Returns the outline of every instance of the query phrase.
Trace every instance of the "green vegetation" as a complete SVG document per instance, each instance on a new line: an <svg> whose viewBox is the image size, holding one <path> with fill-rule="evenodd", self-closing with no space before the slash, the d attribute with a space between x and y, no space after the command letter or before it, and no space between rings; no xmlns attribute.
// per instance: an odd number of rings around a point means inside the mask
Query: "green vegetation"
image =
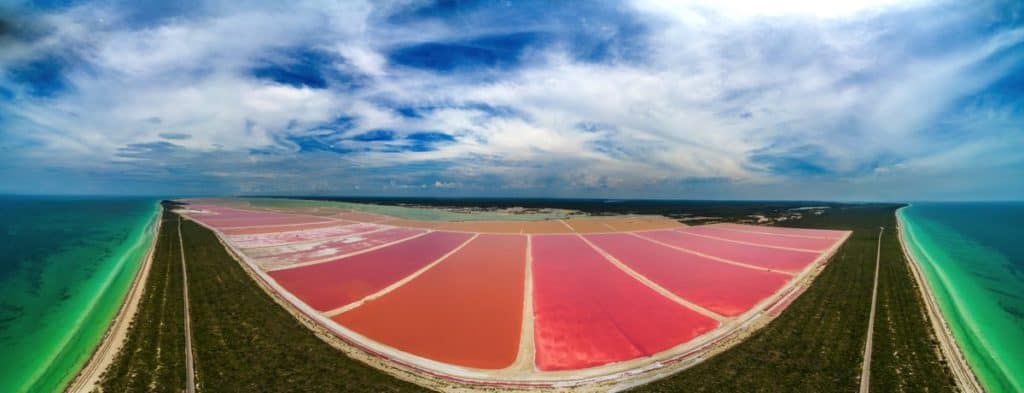
<svg viewBox="0 0 1024 393"><path fill-rule="evenodd" d="M858 389L868 319L879 226L887 227L883 238L878 307L876 314L872 370L872 391L954 391L950 373L938 358L935 341L929 339L930 329L912 278L900 251L895 229L895 205L845 205L828 209L825 214L808 216L788 224L799 227L853 229L854 233L808 290L789 307L780 317L739 345L688 370L646 386L639 387L637 391L665 392L688 391L760 391L779 392L802 391L854 391Z"/></svg>
<svg viewBox="0 0 1024 393"><path fill-rule="evenodd" d="M236 198L235 201L242 201L254 207L263 208L282 208L289 209L314 207L344 209L391 216L400 218L430 221L464 221L497 220L526 221L567 218L568 214L557 212L541 212L535 211L516 214L498 211L477 211L469 212L444 210L435 208L425 208L412 204L397 205L370 203L363 203L335 200L316 200L273 198ZM460 207L465 208L473 205L444 206L450 208Z"/></svg>
<svg viewBox="0 0 1024 393"><path fill-rule="evenodd" d="M422 391L419 387L396 379L348 357L321 340L269 297L224 249L212 232L190 221L184 221L182 225L189 280L198 390L205 392L299 392L348 391L387 392Z"/></svg>
<svg viewBox="0 0 1024 393"><path fill-rule="evenodd" d="M147 281L135 317L130 326L124 345L102 377L100 386L103 392L181 392L185 385L184 342L184 326L182 294L182 277L178 237L176 232L178 216L165 211L161 217L162 223Z"/></svg>
<svg viewBox="0 0 1024 393"><path fill-rule="evenodd" d="M213 233L190 221L182 221L181 227L189 273L189 285L198 390L208 392L296 392L345 391L390 392L421 391L425 389L396 379L346 356L320 339L277 304L252 280L216 239ZM185 386L184 339L181 262L178 233L178 215L165 211L150 272L139 307L124 346L102 378L101 389L105 392L182 392Z"/></svg>
<svg viewBox="0 0 1024 393"><path fill-rule="evenodd" d="M875 329L872 359L871 390L878 392L913 391L955 391L955 381L944 361L936 354L938 343L927 316L919 289L900 246L895 215L890 215L883 235L881 252L882 262L880 267Z"/></svg>
<svg viewBox="0 0 1024 393"><path fill-rule="evenodd" d="M896 205L836 205L820 215L805 215L790 226L855 230L812 286L778 318L737 346L690 369L640 388L636 391L669 392L684 391L854 391L858 388L870 301L878 228L884 226L871 381L873 391L955 391L954 381L940 357L915 283L898 244L894 213ZM181 225L188 267L198 389L207 392L276 391L416 391L423 389L391 377L345 355L318 338L263 291L221 245L213 233L188 220ZM149 280L126 346L103 378L103 391L180 391L184 383L182 308L176 215L165 213ZM729 211L701 210L732 221L756 212L745 206L726 206Z"/></svg>

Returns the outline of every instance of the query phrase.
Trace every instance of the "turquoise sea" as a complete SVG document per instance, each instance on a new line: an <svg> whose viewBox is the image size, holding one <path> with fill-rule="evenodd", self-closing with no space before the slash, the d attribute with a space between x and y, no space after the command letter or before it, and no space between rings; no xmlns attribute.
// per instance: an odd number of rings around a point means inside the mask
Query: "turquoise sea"
<svg viewBox="0 0 1024 393"><path fill-rule="evenodd" d="M156 199L0 196L0 290L0 372L0 392L49 392L62 390L88 359L117 311L152 240L159 208Z"/></svg>
<svg viewBox="0 0 1024 393"><path fill-rule="evenodd" d="M915 259L921 266L931 285L952 331L966 358L988 392L1024 392L1024 203L915 203L898 211L904 236Z"/></svg>

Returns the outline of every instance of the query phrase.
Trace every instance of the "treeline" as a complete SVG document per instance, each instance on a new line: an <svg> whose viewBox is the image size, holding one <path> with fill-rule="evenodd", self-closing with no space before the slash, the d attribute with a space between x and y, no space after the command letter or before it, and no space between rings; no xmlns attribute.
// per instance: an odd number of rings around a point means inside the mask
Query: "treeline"
<svg viewBox="0 0 1024 393"><path fill-rule="evenodd" d="M613 214L640 214L663 215L669 217L700 216L711 216L737 219L754 214L769 215L777 214L791 209L810 206L839 207L844 205L833 202L807 201L711 201L689 200L624 200L590 199L518 198L437 198L415 197L337 197L298 196L294 197L265 197L376 204L389 205L417 205L456 208L466 207L489 208L507 208L514 207L568 209L596 215Z"/></svg>
<svg viewBox="0 0 1024 393"><path fill-rule="evenodd" d="M212 232L190 221L185 221L182 226L188 270L191 313L198 390L204 392L315 392L336 391L390 392L423 391L420 387L396 379L347 356L321 340L267 295L225 250Z"/></svg>
<svg viewBox="0 0 1024 393"><path fill-rule="evenodd" d="M130 325L124 345L111 364L101 377L100 386L102 392L181 392L185 385L184 340L184 316L182 296L182 275L179 244L176 230L178 216L165 210L161 218L162 222L155 247L152 263L147 281L144 286L137 313Z"/></svg>

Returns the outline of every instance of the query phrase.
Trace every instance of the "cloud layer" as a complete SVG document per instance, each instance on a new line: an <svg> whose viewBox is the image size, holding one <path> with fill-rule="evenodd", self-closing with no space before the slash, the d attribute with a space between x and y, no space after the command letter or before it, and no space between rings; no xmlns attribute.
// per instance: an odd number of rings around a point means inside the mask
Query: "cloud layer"
<svg viewBox="0 0 1024 393"><path fill-rule="evenodd" d="M14 5L0 10L0 175L6 180L0 191L20 193L270 194L542 196L776 199L1020 199L1024 192L1024 8L1017 2L928 3L810 8L784 2L771 8L725 2L478 2L316 3L245 5L222 1L160 7L102 0L52 7Z"/></svg>

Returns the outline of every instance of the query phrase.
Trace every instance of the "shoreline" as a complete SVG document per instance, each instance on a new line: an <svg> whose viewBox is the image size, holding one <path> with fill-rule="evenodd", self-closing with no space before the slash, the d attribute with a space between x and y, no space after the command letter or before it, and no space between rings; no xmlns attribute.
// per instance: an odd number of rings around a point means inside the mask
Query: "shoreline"
<svg viewBox="0 0 1024 393"><path fill-rule="evenodd" d="M162 225L163 208L160 204L155 215L156 223L151 244L142 260L142 264L136 273L122 303L107 329L102 339L94 349L88 360L65 388L63 392L91 392L96 388L101 376L106 370L124 344L131 322L134 318L147 279Z"/></svg>
<svg viewBox="0 0 1024 393"><path fill-rule="evenodd" d="M905 258L909 264L920 293L925 303L925 307L934 333L939 343L940 351L948 365L960 390L966 392L981 392L985 391L968 363L947 322L935 296L930 283L925 276L917 260L909 250L906 239L903 234L904 226L898 210L906 208L901 206L895 213L896 217L898 237L901 249Z"/></svg>

